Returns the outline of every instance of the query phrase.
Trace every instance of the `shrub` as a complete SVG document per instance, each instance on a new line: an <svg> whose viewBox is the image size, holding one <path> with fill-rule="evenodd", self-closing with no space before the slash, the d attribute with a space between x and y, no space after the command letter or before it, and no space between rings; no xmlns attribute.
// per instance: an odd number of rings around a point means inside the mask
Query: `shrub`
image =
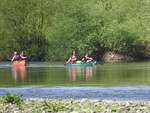
<svg viewBox="0 0 150 113"><path fill-rule="evenodd" d="M50 112L53 112L64 111L66 108L65 104L60 102L50 102L44 101L44 109Z"/></svg>
<svg viewBox="0 0 150 113"><path fill-rule="evenodd" d="M4 101L4 103L8 103L20 105L22 104L23 100L21 97L22 96L15 95L17 94L8 93L2 97Z"/></svg>

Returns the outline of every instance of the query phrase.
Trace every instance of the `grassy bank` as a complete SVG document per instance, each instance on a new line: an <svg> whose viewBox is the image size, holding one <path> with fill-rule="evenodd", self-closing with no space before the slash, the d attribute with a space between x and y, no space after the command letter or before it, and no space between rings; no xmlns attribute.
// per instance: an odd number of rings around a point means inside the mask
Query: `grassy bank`
<svg viewBox="0 0 150 113"><path fill-rule="evenodd" d="M4 96L1 96L0 99L0 113L52 113L56 112L63 113L96 113L103 112L101 113L121 112L125 113L129 112L139 113L143 112L146 113L150 112L150 102L148 101L125 101L106 101L90 100L86 99L78 100L57 100L35 99L28 99L24 100L19 96L12 94L8 94Z"/></svg>

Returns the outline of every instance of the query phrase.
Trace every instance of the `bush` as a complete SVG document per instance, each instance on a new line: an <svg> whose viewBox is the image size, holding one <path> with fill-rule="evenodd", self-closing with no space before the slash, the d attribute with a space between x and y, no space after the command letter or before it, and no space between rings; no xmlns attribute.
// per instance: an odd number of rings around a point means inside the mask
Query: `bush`
<svg viewBox="0 0 150 113"><path fill-rule="evenodd" d="M50 102L44 101L44 109L50 112L52 112L65 111L66 109L66 107L64 103L58 102Z"/></svg>
<svg viewBox="0 0 150 113"><path fill-rule="evenodd" d="M13 104L20 105L23 103L23 98L22 100L21 96L15 95L17 94L8 93L2 97L4 101L4 103L9 103Z"/></svg>

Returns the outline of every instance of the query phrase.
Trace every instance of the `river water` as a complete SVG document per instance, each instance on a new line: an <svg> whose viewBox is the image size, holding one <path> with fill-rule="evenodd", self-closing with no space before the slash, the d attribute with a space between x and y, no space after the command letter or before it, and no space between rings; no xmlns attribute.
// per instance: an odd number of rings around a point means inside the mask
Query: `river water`
<svg viewBox="0 0 150 113"><path fill-rule="evenodd" d="M37 62L31 63L25 68L23 68L19 71L12 68L10 62L0 62L0 96L8 92L14 92L12 93L22 94L26 98L31 98L29 97L36 98L63 98L61 99L72 98L78 99L82 98L107 100L150 100L150 62L122 63L97 65L92 67L77 67L69 68L64 66L63 63L50 63L46 62L46 63Z"/></svg>

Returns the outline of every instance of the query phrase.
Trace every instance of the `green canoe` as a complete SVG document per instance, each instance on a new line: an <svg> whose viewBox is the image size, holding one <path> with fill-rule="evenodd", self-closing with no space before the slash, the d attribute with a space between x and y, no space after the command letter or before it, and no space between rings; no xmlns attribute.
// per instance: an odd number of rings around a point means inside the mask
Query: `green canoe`
<svg viewBox="0 0 150 113"><path fill-rule="evenodd" d="M71 64L66 64L67 67L90 67L94 65L94 63L92 62L88 62L90 63L83 63Z"/></svg>

